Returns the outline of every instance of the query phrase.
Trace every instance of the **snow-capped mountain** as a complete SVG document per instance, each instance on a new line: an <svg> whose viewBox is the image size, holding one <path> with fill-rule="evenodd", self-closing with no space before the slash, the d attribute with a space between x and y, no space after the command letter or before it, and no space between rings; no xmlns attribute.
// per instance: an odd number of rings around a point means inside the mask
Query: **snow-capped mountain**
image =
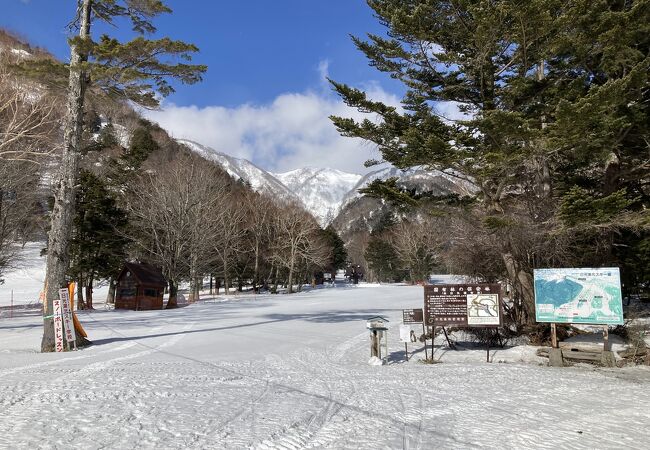
<svg viewBox="0 0 650 450"><path fill-rule="evenodd" d="M391 205L380 199L364 196L357 191L365 187L375 179L385 180L394 177L398 179L397 183L404 188L411 189L419 193L427 193L440 196L454 194L461 196L472 195L476 193L476 187L471 183L445 172L418 168L403 170L392 167L386 167L370 173L361 178L343 199L339 210L332 224L345 241L353 233L360 231L368 231L373 230L383 216L393 209Z"/></svg>
<svg viewBox="0 0 650 450"><path fill-rule="evenodd" d="M324 227L333 222L340 230L352 227L371 227L377 208L383 208L383 204L375 199L363 198L358 191L376 179L398 178L398 183L406 188L438 195L457 194L461 196L475 194L475 187L470 183L459 179L448 173L415 168L403 170L392 167L386 167L370 173L364 176L331 169L304 168L282 173L270 173L258 167L246 159L236 158L190 140L181 139L177 141L204 158L215 162L234 178L243 180L251 185L254 190L282 199L301 203L319 222Z"/></svg>
<svg viewBox="0 0 650 450"><path fill-rule="evenodd" d="M398 178L398 184L405 188L414 189L419 193L425 192L437 195L457 194L461 196L467 195L471 195L476 192L476 187L470 183L448 173L437 170L428 170L421 168L411 168L404 170L392 167L387 167L371 172L360 178L357 182L344 197L341 202L340 209L341 211L354 200L362 196L358 191L377 179L386 180L393 177Z"/></svg>
<svg viewBox="0 0 650 450"><path fill-rule="evenodd" d="M283 173L272 174L298 196L307 209L315 216L321 225L325 226L334 219L343 200L357 184L362 177L361 175L349 173L334 169L302 168Z"/></svg>
<svg viewBox="0 0 650 450"><path fill-rule="evenodd" d="M179 142L204 158L215 162L234 178L243 180L251 185L254 190L266 193L275 197L298 202L303 204L306 210L313 214L322 226L326 226L336 215L343 199L363 176L352 174L333 169L299 169L288 172L276 174L269 173L247 160L231 156L190 140L178 139Z"/></svg>
<svg viewBox="0 0 650 450"><path fill-rule="evenodd" d="M246 159L236 158L190 140L178 139L177 141L184 145L204 158L215 162L221 166L229 175L236 179L240 179L250 184L255 191L266 193L275 197L287 200L299 201L299 198L286 186L275 177L266 171L258 167Z"/></svg>

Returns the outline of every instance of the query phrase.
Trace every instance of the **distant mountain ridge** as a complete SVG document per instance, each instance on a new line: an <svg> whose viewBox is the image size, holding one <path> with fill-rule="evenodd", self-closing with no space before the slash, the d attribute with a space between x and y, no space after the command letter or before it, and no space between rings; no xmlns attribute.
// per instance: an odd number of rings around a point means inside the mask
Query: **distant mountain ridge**
<svg viewBox="0 0 650 450"><path fill-rule="evenodd" d="M300 202L300 199L280 181L276 177L247 160L242 158L237 158L218 151L210 147L185 139L178 139L176 140L204 158L217 163L230 175L234 178L242 180L250 184L255 191L262 192L275 197L290 201L296 201Z"/></svg>
<svg viewBox="0 0 650 450"><path fill-rule="evenodd" d="M305 207L316 217L322 226L329 224L336 216L343 200L357 184L362 177L361 175L348 173L339 170L326 168L302 168L283 173L272 174L278 179L296 195L300 198Z"/></svg>
<svg viewBox="0 0 650 450"><path fill-rule="evenodd" d="M349 224L371 226L373 210L379 207L381 203L363 199L359 191L375 179L385 180L396 176L399 185L417 192L439 195L456 194L460 196L472 195L476 189L471 183L460 179L452 174L441 171L412 168L403 170L392 167L385 167L362 176L328 168L303 168L281 173L271 173L260 168L248 160L231 156L207 146L185 139L176 140L203 157L218 164L233 177L247 182L254 190L285 200L301 203L319 222L324 227L333 223L336 228L347 229Z"/></svg>
<svg viewBox="0 0 650 450"><path fill-rule="evenodd" d="M229 174L236 179L240 179L248 183L256 191L289 201L295 201L303 205L319 222L321 226L327 226L335 217L343 199L363 176L349 173L334 169L303 168L276 174L265 171L246 159L233 157L209 147L187 139L176 140L204 158L217 163Z"/></svg>
<svg viewBox="0 0 650 450"><path fill-rule="evenodd" d="M367 174L359 179L356 185L354 185L341 201L340 210L344 209L348 205L354 200L362 196L359 190L366 187L373 181L377 179L386 180L393 177L398 179L398 185L408 189L414 189L418 193L422 193L426 192L435 195L457 194L461 196L468 195L472 195L476 189L471 183L460 179L449 173L437 170L429 170L419 167L415 167L407 169L400 169L391 166L382 168Z"/></svg>

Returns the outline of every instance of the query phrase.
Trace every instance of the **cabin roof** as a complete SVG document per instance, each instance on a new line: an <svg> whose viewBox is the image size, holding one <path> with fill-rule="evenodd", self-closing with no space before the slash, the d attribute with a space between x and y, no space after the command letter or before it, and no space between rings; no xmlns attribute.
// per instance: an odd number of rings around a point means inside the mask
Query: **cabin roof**
<svg viewBox="0 0 650 450"><path fill-rule="evenodd" d="M379 320L384 322L388 322L390 321L386 318L381 316L374 316L367 318L366 321L377 321Z"/></svg>
<svg viewBox="0 0 650 450"><path fill-rule="evenodd" d="M122 278L126 271L129 271L137 280L140 284L145 285L159 286L163 287L167 285L167 281L160 270L157 268L148 264L142 263L126 262L124 268L120 274L119 278Z"/></svg>

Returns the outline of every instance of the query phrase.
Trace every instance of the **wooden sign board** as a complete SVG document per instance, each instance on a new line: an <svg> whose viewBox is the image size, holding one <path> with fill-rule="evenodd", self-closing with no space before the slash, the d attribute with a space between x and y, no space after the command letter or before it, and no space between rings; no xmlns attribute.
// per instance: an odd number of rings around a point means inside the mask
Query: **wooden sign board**
<svg viewBox="0 0 650 450"><path fill-rule="evenodd" d="M61 303L62 312L62 316L64 328L65 337L68 345L75 342L76 338L76 334L74 328L71 307L70 297L69 290L66 288L59 290L59 295Z"/></svg>
<svg viewBox="0 0 650 450"><path fill-rule="evenodd" d="M502 307L500 286L496 284L469 284L435 285L424 286L424 316L425 324L429 326L487 327L498 327L502 325Z"/></svg>
<svg viewBox="0 0 650 450"><path fill-rule="evenodd" d="M419 324L423 323L423 319L424 315L422 309L404 309L403 312L403 324Z"/></svg>
<svg viewBox="0 0 650 450"><path fill-rule="evenodd" d="M61 300L57 299L53 299L53 320L55 343L55 352L64 352L63 327L63 322L62 313Z"/></svg>

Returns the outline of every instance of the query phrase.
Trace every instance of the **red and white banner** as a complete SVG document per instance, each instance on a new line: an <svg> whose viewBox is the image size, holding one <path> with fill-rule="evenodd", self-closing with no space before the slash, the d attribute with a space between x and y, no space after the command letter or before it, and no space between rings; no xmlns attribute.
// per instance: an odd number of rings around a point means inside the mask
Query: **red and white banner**
<svg viewBox="0 0 650 450"><path fill-rule="evenodd" d="M62 316L66 340L70 346L76 339L76 337L72 315L70 298L69 289L59 289L59 295L61 302Z"/></svg>

